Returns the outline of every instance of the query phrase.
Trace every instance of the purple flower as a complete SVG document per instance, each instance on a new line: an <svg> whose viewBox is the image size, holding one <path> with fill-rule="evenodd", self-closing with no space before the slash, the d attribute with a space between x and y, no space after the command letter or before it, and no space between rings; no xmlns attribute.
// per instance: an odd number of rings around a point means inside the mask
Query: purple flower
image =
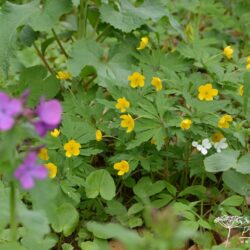
<svg viewBox="0 0 250 250"><path fill-rule="evenodd" d="M13 126L15 122L15 117L21 113L22 111L22 103L20 100L16 99L11 99L8 95L3 92L0 92L0 131L5 131L10 130Z"/></svg>
<svg viewBox="0 0 250 250"><path fill-rule="evenodd" d="M38 121L34 123L37 133L41 136L45 136L48 131L57 128L61 120L62 108L60 102L54 99L46 102L44 99L41 99L39 106L37 108L37 112L39 119Z"/></svg>
<svg viewBox="0 0 250 250"><path fill-rule="evenodd" d="M28 153L23 162L16 170L14 174L15 178L19 180L21 184L22 187L27 190L32 188L33 187L35 183L35 179L43 180L47 177L48 173L47 169L41 164L37 164L37 152L32 152Z"/></svg>

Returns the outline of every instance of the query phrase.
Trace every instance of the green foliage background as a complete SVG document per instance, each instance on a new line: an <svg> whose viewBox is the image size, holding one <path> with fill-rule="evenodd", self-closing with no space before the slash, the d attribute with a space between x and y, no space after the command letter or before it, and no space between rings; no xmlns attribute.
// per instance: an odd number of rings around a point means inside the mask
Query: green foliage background
<svg viewBox="0 0 250 250"><path fill-rule="evenodd" d="M107 250L107 239L118 238L129 250L152 249L176 249L184 246L189 238L203 249L227 249L218 245L214 236L217 232L224 238L227 232L213 222L220 215L249 216L249 204L245 201L250 194L250 125L250 70L246 70L246 59L250 54L249 30L250 20L250 2L246 0L153 0L136 1L124 0L34 0L30 1L0 1L0 89L19 96L27 87L32 91L27 103L33 108L42 96L60 99L64 109L60 137L54 138L49 135L42 141L48 149L50 160L59 167L56 179L37 183L36 187L28 194L20 190L17 210L19 222L18 235L19 243L10 242L9 229L9 192L8 180L5 176L7 163L15 151L15 145L30 134L24 135L17 128L12 135L0 135L0 177L0 249L48 250L56 246L61 249ZM218 154L213 148L205 157L192 147L192 142L211 137L216 131L222 131L230 147ZM135 130L128 134L120 125L120 112L115 107L117 99L125 96L131 106L128 111L135 119ZM220 94L211 103L197 99L199 86L210 81ZM66 158L63 146L71 138L82 144L80 155L74 158ZM135 71L142 72L146 79L144 88L131 89L127 77ZM118 176L112 165L122 160L129 161L130 171L122 177ZM234 120L228 129L219 129L217 125L222 114L230 114ZM163 89L157 93L151 84L152 76L159 76L163 81ZM61 81L56 78L56 73L61 70L71 72L71 80ZM141 51L136 50L142 36L149 36L149 46ZM232 61L223 56L223 48L230 44L234 50ZM181 130L180 123L185 117L192 120L191 128L186 131ZM232 243L232 249L249 249L249 245ZM99 128L104 136L102 141L96 142L95 132ZM240 85L244 85L244 93L241 97L238 92ZM13 166L21 161L11 159ZM143 228L143 233L137 234L137 228ZM157 143L151 143L152 137Z"/></svg>

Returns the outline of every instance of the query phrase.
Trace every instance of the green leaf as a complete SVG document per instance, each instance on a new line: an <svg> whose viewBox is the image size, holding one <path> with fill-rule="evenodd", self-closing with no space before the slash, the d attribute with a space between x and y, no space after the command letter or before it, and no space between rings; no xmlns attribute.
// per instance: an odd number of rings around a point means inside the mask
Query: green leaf
<svg viewBox="0 0 250 250"><path fill-rule="evenodd" d="M68 70L75 76L79 75L82 69L87 66L91 66L95 67L98 77L102 79L101 84L102 86L106 86L103 80L107 81L106 80L110 78L116 80L113 82L117 85L123 85L127 84L127 78L130 73L131 65L132 61L131 56L129 53L130 51L124 45L119 47L119 51L123 52L118 52L112 55L104 56L104 52L101 46L96 41L84 39L76 42L73 46L70 55L68 66Z"/></svg>
<svg viewBox="0 0 250 250"><path fill-rule="evenodd" d="M82 250L101 250L98 245L94 242L90 241L88 241L81 243L81 244L80 246Z"/></svg>
<svg viewBox="0 0 250 250"><path fill-rule="evenodd" d="M77 211L74 206L73 206L69 203L65 203L60 206L57 209L56 217L52 223L52 225L53 229L57 232L62 232L66 237L72 234L78 224L79 219L79 215Z"/></svg>
<svg viewBox="0 0 250 250"><path fill-rule="evenodd" d="M27 4L19 5L13 4L7 1L2 7L0 11L0 22L1 26L0 33L0 67L7 76L9 67L9 60L13 55L16 48L17 31L16 33L17 28L27 23L30 17L34 16L36 13L39 5L39 1L33 1Z"/></svg>
<svg viewBox="0 0 250 250"><path fill-rule="evenodd" d="M128 216L139 213L140 212L144 209L144 206L140 203L136 203L132 205L128 210Z"/></svg>
<svg viewBox="0 0 250 250"><path fill-rule="evenodd" d="M238 173L239 172L243 174L250 174L250 153L249 153L245 155L241 157L240 156L239 162L238 160L236 167L235 165L235 169Z"/></svg>
<svg viewBox="0 0 250 250"><path fill-rule="evenodd" d="M179 194L180 197L188 195L192 195L196 196L201 199L205 198L206 196L206 188L204 186L198 185L193 185L195 186L191 186L186 188L181 192Z"/></svg>
<svg viewBox="0 0 250 250"><path fill-rule="evenodd" d="M102 198L106 200L110 200L114 198L116 189L114 181L109 172L103 169L94 171L87 177L86 182L86 194L88 198L95 198L100 194Z"/></svg>
<svg viewBox="0 0 250 250"><path fill-rule="evenodd" d="M145 24L148 19L152 19L155 22L159 20L162 17L166 15L165 9L161 2L157 0L153 2L149 0L145 0L143 4L138 7L134 7L128 0L124 0L120 2L120 7L119 11L113 9L110 4L102 4L101 9L100 7L101 18L103 21L124 32L130 32L135 29L139 28L141 25Z"/></svg>
<svg viewBox="0 0 250 250"><path fill-rule="evenodd" d="M201 227L211 230L211 225L206 221L202 219L199 219L198 222Z"/></svg>
<svg viewBox="0 0 250 250"><path fill-rule="evenodd" d="M244 199L243 197L236 195L231 195L233 196L229 197L222 202L221 205L226 206L239 206L243 203Z"/></svg>
<svg viewBox="0 0 250 250"><path fill-rule="evenodd" d="M211 172L216 172L225 171L236 166L237 160L238 157L240 152L229 149L230 150L225 150L220 153L217 153L210 156L205 159L204 162L206 171Z"/></svg>
<svg viewBox="0 0 250 250"><path fill-rule="evenodd" d="M48 73L46 69L42 66L35 66L33 67L27 68L22 71L20 78L20 87L21 91L28 88L31 92L28 98L28 101L30 105L36 105L42 95L48 99L50 99L56 96L60 89L60 81L53 76L51 75L47 77Z"/></svg>
<svg viewBox="0 0 250 250"><path fill-rule="evenodd" d="M72 5L71 1L67 0L46 0L43 6L39 9L38 13L29 20L29 24L34 30L39 31L47 31L54 27L59 19L62 15L68 12L72 9Z"/></svg>
<svg viewBox="0 0 250 250"><path fill-rule="evenodd" d="M224 183L235 192L241 195L249 195L250 191L250 175L244 175L234 171L235 170L229 170L225 172L224 172L222 176Z"/></svg>
<svg viewBox="0 0 250 250"><path fill-rule="evenodd" d="M140 249L140 247L143 241L141 237L134 231L124 228L121 225L112 223L105 224L101 224L94 222L88 222L87 225L87 229L91 232L97 237L103 239L109 239L114 238L120 241L131 250L136 250Z"/></svg>
<svg viewBox="0 0 250 250"><path fill-rule="evenodd" d="M243 103L243 107L245 114L247 114L250 97L250 83L249 85L250 79L250 72L245 72L243 77L244 87L244 93L243 95L244 99Z"/></svg>
<svg viewBox="0 0 250 250"><path fill-rule="evenodd" d="M7 243L1 243L1 247L0 249L3 250L28 250L22 246L18 243L13 242L9 242Z"/></svg>

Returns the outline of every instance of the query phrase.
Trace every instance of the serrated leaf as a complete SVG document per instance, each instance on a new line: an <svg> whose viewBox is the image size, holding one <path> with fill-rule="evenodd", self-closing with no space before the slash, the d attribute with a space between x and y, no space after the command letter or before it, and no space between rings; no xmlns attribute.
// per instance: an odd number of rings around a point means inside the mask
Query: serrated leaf
<svg viewBox="0 0 250 250"><path fill-rule="evenodd" d="M112 200L113 197L114 199L116 189L114 181L109 172L103 169L94 171L87 177L86 182L86 194L88 198L95 198L100 194L103 199L108 200Z"/></svg>
<svg viewBox="0 0 250 250"><path fill-rule="evenodd" d="M101 15L101 19L112 26L125 32L130 32L135 29L139 28L141 25L145 24L148 19L152 19L153 21L157 21L162 17L166 15L163 5L159 1L155 0L156 1L145 0L143 4L138 7L133 6L129 1L125 0L120 2L120 7L119 11L113 9L111 5L107 4L102 4L100 9Z"/></svg>
<svg viewBox="0 0 250 250"><path fill-rule="evenodd" d="M225 171L236 166L237 160L238 157L240 152L229 149L230 150L225 150L220 153L217 153L210 156L205 159L204 162L205 167L206 171L211 172L216 172Z"/></svg>
<svg viewBox="0 0 250 250"><path fill-rule="evenodd" d="M25 91L23 90L28 89L30 90L30 94L28 97L28 103L32 106L36 105L40 99L41 95L48 99L50 99L56 96L60 89L60 83L58 79L56 79L53 75L47 76L48 73L46 69L42 66L35 66L23 70L20 77L20 91Z"/></svg>

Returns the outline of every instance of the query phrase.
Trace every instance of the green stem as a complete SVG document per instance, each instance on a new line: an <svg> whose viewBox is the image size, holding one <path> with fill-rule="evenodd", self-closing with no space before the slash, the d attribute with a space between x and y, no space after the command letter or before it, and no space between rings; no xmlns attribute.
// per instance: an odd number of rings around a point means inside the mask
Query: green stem
<svg viewBox="0 0 250 250"><path fill-rule="evenodd" d="M14 182L11 182L10 187L10 221L11 235L11 239L12 241L16 241L17 237L17 228L16 211L16 193L15 186Z"/></svg>
<svg viewBox="0 0 250 250"><path fill-rule="evenodd" d="M66 58L70 58L69 57L61 42L54 29L52 27L52 32L54 36L56 41L58 44L58 45L60 48L62 52L65 56Z"/></svg>
<svg viewBox="0 0 250 250"><path fill-rule="evenodd" d="M109 25L107 25L102 32L96 39L97 43L98 42L102 40L103 41L109 33L111 29L111 26Z"/></svg>
<svg viewBox="0 0 250 250"><path fill-rule="evenodd" d="M54 73L52 69L49 65L47 61L39 49L35 43L34 41L33 45L38 55L43 62L46 67L53 76Z"/></svg>
<svg viewBox="0 0 250 250"><path fill-rule="evenodd" d="M82 39L81 38L86 36L87 20L88 3L88 0L80 0L80 5L78 21L78 39Z"/></svg>

